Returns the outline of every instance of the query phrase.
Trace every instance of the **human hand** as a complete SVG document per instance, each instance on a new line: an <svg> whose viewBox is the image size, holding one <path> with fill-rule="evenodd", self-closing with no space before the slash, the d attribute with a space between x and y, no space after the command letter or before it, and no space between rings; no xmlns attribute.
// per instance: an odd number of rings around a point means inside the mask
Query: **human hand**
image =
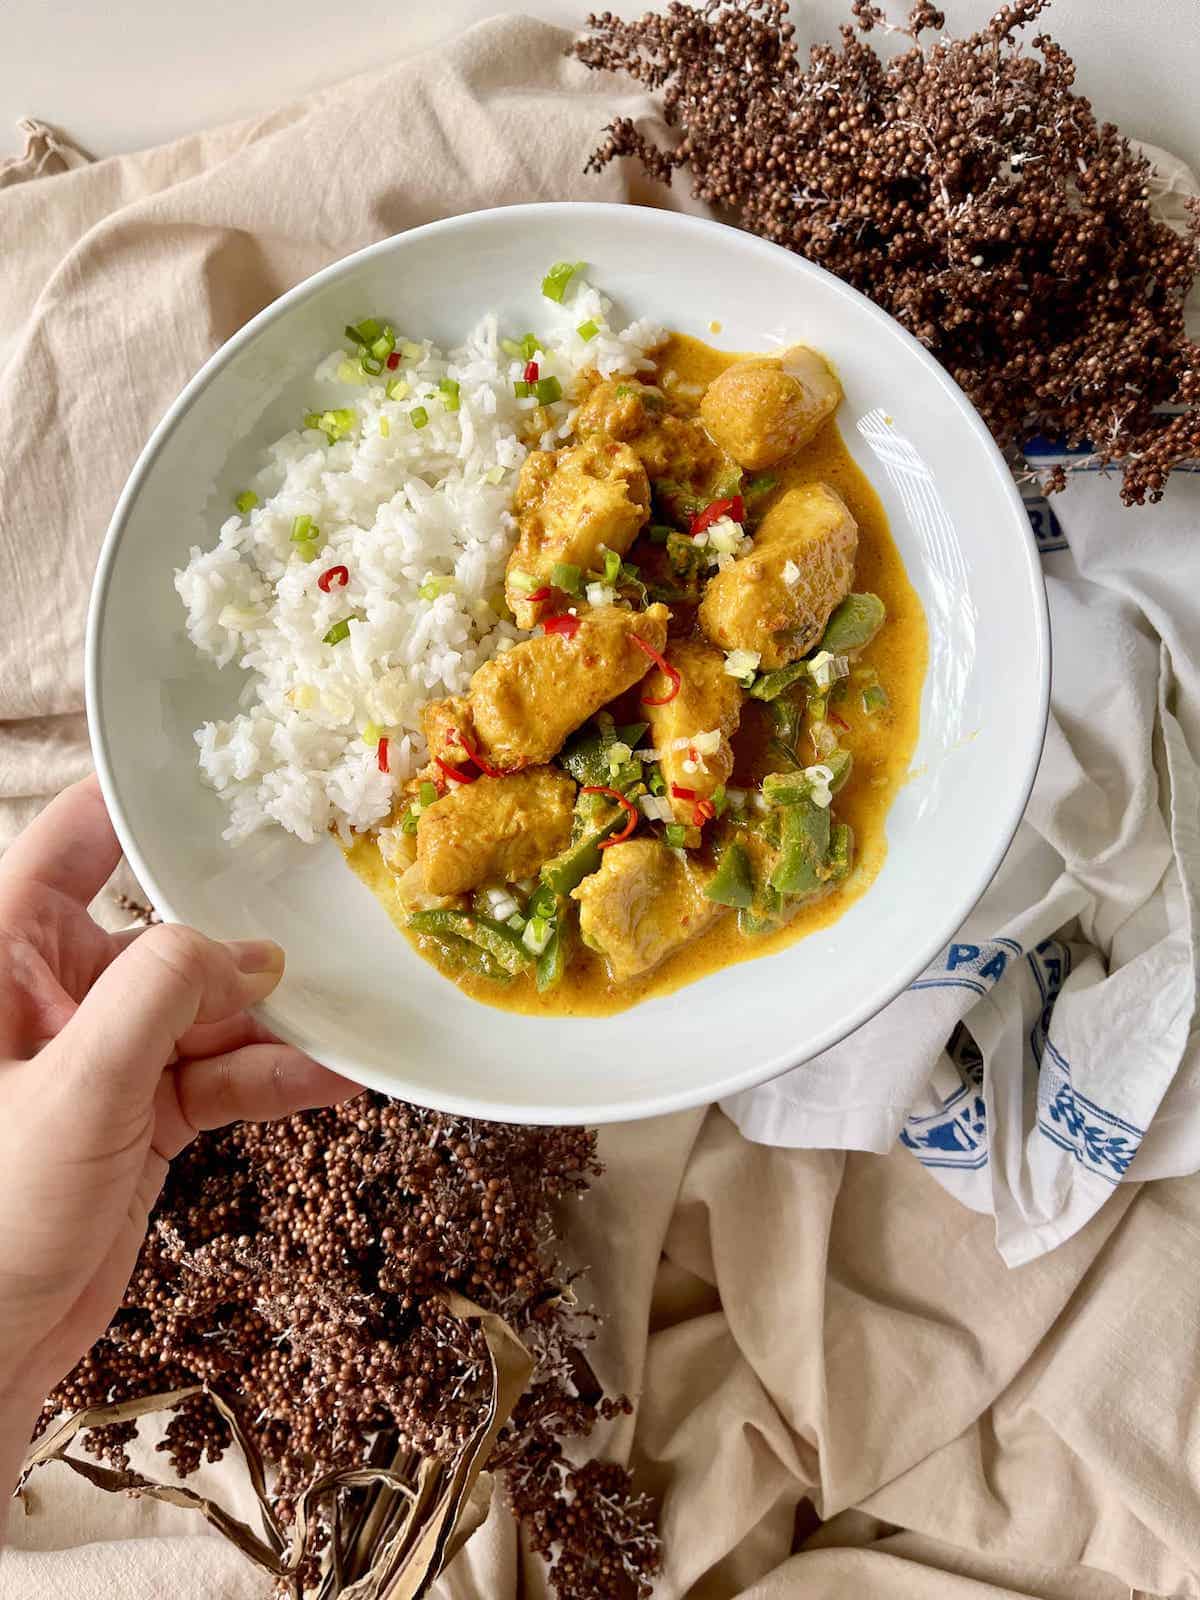
<svg viewBox="0 0 1200 1600"><path fill-rule="evenodd" d="M87 780L58 797L0 860L0 1377L0 1422L12 1429L31 1426L43 1398L103 1332L124 1293L169 1163L199 1132L236 1120L268 1120L347 1099L361 1090L273 1038L245 1012L275 989L283 970L284 952L272 942L221 944L185 927L166 925L111 935L89 917L86 907L114 870L121 854L95 780Z"/></svg>

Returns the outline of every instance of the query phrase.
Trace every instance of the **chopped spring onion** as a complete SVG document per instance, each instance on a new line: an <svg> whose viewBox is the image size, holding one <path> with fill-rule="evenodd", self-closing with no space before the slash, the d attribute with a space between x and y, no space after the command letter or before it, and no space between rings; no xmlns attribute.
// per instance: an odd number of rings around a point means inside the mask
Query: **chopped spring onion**
<svg viewBox="0 0 1200 1600"><path fill-rule="evenodd" d="M583 594L582 573L579 566L569 563L554 563L550 576L551 586L577 598Z"/></svg>
<svg viewBox="0 0 1200 1600"><path fill-rule="evenodd" d="M494 486L499 484L503 481L505 474L505 469L498 465L494 465L486 471L484 475L485 481Z"/></svg>
<svg viewBox="0 0 1200 1600"><path fill-rule="evenodd" d="M485 892L490 914L501 921L506 921L519 912L520 908L517 901L507 889L489 887ZM522 917L522 928L525 921Z"/></svg>
<svg viewBox="0 0 1200 1600"><path fill-rule="evenodd" d="M715 815L718 819L724 812L728 803L728 794L725 784L718 784L711 795Z"/></svg>
<svg viewBox="0 0 1200 1600"><path fill-rule="evenodd" d="M384 326L377 318L368 318L355 325L347 325L344 331L349 339L359 345L369 348L373 341L381 336L384 331Z"/></svg>
<svg viewBox="0 0 1200 1600"><path fill-rule="evenodd" d="M538 955L545 949L554 931L551 922L541 917L533 917L526 925L522 934L522 943L533 954Z"/></svg>
<svg viewBox="0 0 1200 1600"><path fill-rule="evenodd" d="M438 797L437 786L430 780L424 780L419 784L418 795L420 805L424 808L433 805Z"/></svg>
<svg viewBox="0 0 1200 1600"><path fill-rule="evenodd" d="M521 344L510 338L503 338L500 342L502 351L513 359L518 359L522 358L523 353Z"/></svg>
<svg viewBox="0 0 1200 1600"><path fill-rule="evenodd" d="M644 814L649 821L657 821L672 824L674 815L673 808L670 800L664 797L649 795L641 796L640 804Z"/></svg>
<svg viewBox="0 0 1200 1600"><path fill-rule="evenodd" d="M620 740L614 740L607 750L607 754L610 772L615 773L622 765L630 760L632 756L631 746Z"/></svg>
<svg viewBox="0 0 1200 1600"><path fill-rule="evenodd" d="M862 693L862 705L865 712L872 715L876 713L887 709L889 705L889 698L885 689L879 684L868 686Z"/></svg>
<svg viewBox="0 0 1200 1600"><path fill-rule="evenodd" d="M745 539L743 527L728 518L721 518L711 525L708 534L708 545L719 554L734 554Z"/></svg>
<svg viewBox="0 0 1200 1600"><path fill-rule="evenodd" d="M527 361L533 358L536 353L542 349L541 343L533 332L526 332L520 342L520 355Z"/></svg>
<svg viewBox="0 0 1200 1600"><path fill-rule="evenodd" d="M505 921L505 925L515 932L523 932L527 924L527 920L518 910L510 915Z"/></svg>
<svg viewBox="0 0 1200 1600"><path fill-rule="evenodd" d="M562 388L560 380L554 376L548 376L537 380L533 385L533 392L539 404L546 405L559 401L562 397Z"/></svg>
<svg viewBox="0 0 1200 1600"><path fill-rule="evenodd" d="M761 661L761 656L759 652L739 649L727 652L724 669L725 673L746 684L750 682Z"/></svg>
<svg viewBox="0 0 1200 1600"><path fill-rule="evenodd" d="M247 490L238 494L234 500L235 508L244 516L258 505L258 496L252 491Z"/></svg>
<svg viewBox="0 0 1200 1600"><path fill-rule="evenodd" d="M406 340L401 344L400 348L404 357L411 360L415 360L421 358L424 354L424 349L423 345L410 340Z"/></svg>
<svg viewBox="0 0 1200 1600"><path fill-rule="evenodd" d="M684 825L672 822L667 824L665 831L665 837L667 845L676 848L683 848L686 842L688 829Z"/></svg>
<svg viewBox="0 0 1200 1600"><path fill-rule="evenodd" d="M836 680L849 675L849 663L846 657L832 655L829 651L821 650L814 655L809 664L809 670L815 684L822 690L827 690Z"/></svg>
<svg viewBox="0 0 1200 1600"><path fill-rule="evenodd" d="M666 784L658 765L653 765L648 776L648 781L651 794L656 797L666 795Z"/></svg>
<svg viewBox="0 0 1200 1600"><path fill-rule="evenodd" d="M346 639L350 632L350 624L348 620L344 619L335 623L323 637L323 642L330 645L336 645Z"/></svg>
<svg viewBox="0 0 1200 1600"><path fill-rule="evenodd" d="M314 525L312 517L306 513L296 516L293 522L290 536L291 542L298 543L310 542L319 535L319 529Z"/></svg>
<svg viewBox="0 0 1200 1600"><path fill-rule="evenodd" d="M367 352L360 357L359 364L362 372L370 376L378 376L384 371L384 363Z"/></svg>
<svg viewBox="0 0 1200 1600"><path fill-rule="evenodd" d="M534 385L523 379L514 381L514 395L519 399L532 397L534 390Z"/></svg>
<svg viewBox="0 0 1200 1600"><path fill-rule="evenodd" d="M400 823L401 831L406 834L415 834L418 828L419 814L416 810L410 807L404 814Z"/></svg>
<svg viewBox="0 0 1200 1600"><path fill-rule="evenodd" d="M337 381L347 384L361 385L364 370L359 361L345 359L339 365L336 372Z"/></svg>
<svg viewBox="0 0 1200 1600"><path fill-rule="evenodd" d="M379 432L382 437L386 438L390 437L391 428L390 421L386 415L380 415L379 420Z"/></svg>
<svg viewBox="0 0 1200 1600"><path fill-rule="evenodd" d="M564 262L555 263L543 280L541 286L542 294L552 301L562 303L571 278L585 266L584 262Z"/></svg>
<svg viewBox="0 0 1200 1600"><path fill-rule="evenodd" d="M383 734L382 728L371 720L364 727L362 731L362 738L365 744L377 745Z"/></svg>
<svg viewBox="0 0 1200 1600"><path fill-rule="evenodd" d="M511 569L507 576L507 586L515 593L519 595L530 595L538 588L538 581L527 573L519 569Z"/></svg>
<svg viewBox="0 0 1200 1600"><path fill-rule="evenodd" d="M455 587L455 580L452 576L427 574L418 591L419 598L426 601L436 600L440 595L452 591Z"/></svg>
<svg viewBox="0 0 1200 1600"><path fill-rule="evenodd" d="M599 324L593 320L590 319L580 324L579 324L576 330L578 334L585 342L589 342L595 338L599 331Z"/></svg>
<svg viewBox="0 0 1200 1600"><path fill-rule="evenodd" d="M356 414L353 408L337 408L318 413L312 412L305 415L305 426L324 432L330 444L338 442L350 432L356 422Z"/></svg>
<svg viewBox="0 0 1200 1600"><path fill-rule="evenodd" d="M410 392L410 386L407 381L400 379L395 379L388 382L386 388L386 395L389 400L397 401L406 397Z"/></svg>
<svg viewBox="0 0 1200 1600"><path fill-rule="evenodd" d="M438 389L441 394L443 407L448 412L457 412L460 408L460 386L458 381L447 378L439 380Z"/></svg>
<svg viewBox="0 0 1200 1600"><path fill-rule="evenodd" d="M409 416L411 422L414 429L420 429L426 426L429 420L428 410L423 406L416 406L410 411Z"/></svg>
<svg viewBox="0 0 1200 1600"><path fill-rule="evenodd" d="M599 582L591 582L586 587L586 598L589 605L596 607L612 604L616 597L615 590L609 585Z"/></svg>
<svg viewBox="0 0 1200 1600"><path fill-rule="evenodd" d="M385 326L380 336L372 342L370 347L372 356L383 363L393 353L395 346L395 339L394 332L389 326Z"/></svg>
<svg viewBox="0 0 1200 1600"><path fill-rule="evenodd" d="M621 563L621 556L617 553L601 545L604 558L602 581L608 585L614 585L620 575Z"/></svg>

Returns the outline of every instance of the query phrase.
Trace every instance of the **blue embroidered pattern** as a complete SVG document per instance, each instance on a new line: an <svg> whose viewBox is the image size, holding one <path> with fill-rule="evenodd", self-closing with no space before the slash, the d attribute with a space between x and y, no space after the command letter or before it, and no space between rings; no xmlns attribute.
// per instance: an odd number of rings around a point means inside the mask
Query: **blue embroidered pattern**
<svg viewBox="0 0 1200 1600"><path fill-rule="evenodd" d="M1146 1131L1101 1107L1076 1090L1071 1081L1071 1066L1047 1037L1038 1086L1038 1128L1040 1133L1071 1154L1083 1167L1115 1185L1125 1173Z"/></svg>
<svg viewBox="0 0 1200 1600"><path fill-rule="evenodd" d="M910 1116L900 1134L900 1142L915 1153L922 1164L931 1167L982 1168L988 1161L986 1110L982 1096L983 1060L977 1045L967 1029L960 1023L955 1029L947 1046L947 1053L958 1069L962 1084L942 1104L936 1112L922 1117Z"/></svg>

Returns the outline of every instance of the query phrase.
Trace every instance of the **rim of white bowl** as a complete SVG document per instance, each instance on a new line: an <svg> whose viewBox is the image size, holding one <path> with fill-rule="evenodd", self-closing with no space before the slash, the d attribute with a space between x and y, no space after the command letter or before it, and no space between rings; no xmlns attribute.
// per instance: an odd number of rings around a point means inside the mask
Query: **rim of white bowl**
<svg viewBox="0 0 1200 1600"><path fill-rule="evenodd" d="M85 703L93 755L106 806L128 863L164 921L183 922L167 900L126 821L108 749L99 674L99 649L112 570L129 512L159 454L194 399L259 331L326 285L354 272L363 261L392 251L411 238L464 230L503 217L543 218L569 212L612 218L630 216L701 239L734 235L748 252L785 258L800 275L815 276L907 344L913 357L933 376L985 450L1000 489L1012 512L1016 546L1023 559L1037 641L1038 701L1017 796L976 883L947 908L935 938L929 937L902 971L846 1017L792 1051L687 1090L589 1107L541 1106L485 1100L438 1089L436 1102L403 1081L388 1081L290 1024L267 1001L255 1012L277 1036L364 1087L448 1113L490 1120L546 1125L597 1124L637 1120L708 1104L764 1083L835 1046L891 1003L946 945L990 885L1024 815L1041 758L1050 707L1051 641L1046 593L1034 536L1016 484L992 435L962 389L922 344L882 308L829 271L780 246L722 223L677 212L620 203L550 201L478 210L431 222L373 243L319 270L266 306L223 344L191 378L157 424L136 461L118 499L102 545L92 585L85 638Z"/></svg>

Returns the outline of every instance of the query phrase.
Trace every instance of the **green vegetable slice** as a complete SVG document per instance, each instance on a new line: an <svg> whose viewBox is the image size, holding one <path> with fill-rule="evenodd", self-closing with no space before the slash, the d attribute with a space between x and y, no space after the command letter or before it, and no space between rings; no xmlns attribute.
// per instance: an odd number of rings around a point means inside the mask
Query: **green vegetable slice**
<svg viewBox="0 0 1200 1600"><path fill-rule="evenodd" d="M570 262L564 261L555 264L542 280L541 289L543 295L552 301L562 303L571 278L585 266L584 262Z"/></svg>
<svg viewBox="0 0 1200 1600"><path fill-rule="evenodd" d="M831 615L818 648L834 655L843 655L866 647L880 630L886 617L886 609L879 597L871 593L851 594L846 596Z"/></svg>
<svg viewBox="0 0 1200 1600"><path fill-rule="evenodd" d="M408 925L413 931L436 937L454 935L481 949L507 972L515 975L531 963L531 955L524 945L520 934L492 918L475 913L449 909L433 909L416 913L409 918Z"/></svg>
<svg viewBox="0 0 1200 1600"><path fill-rule="evenodd" d="M754 882L749 858L743 846L735 841L727 846L722 853L715 875L705 888L705 894L708 899L718 904L744 909L751 907L754 899Z"/></svg>

